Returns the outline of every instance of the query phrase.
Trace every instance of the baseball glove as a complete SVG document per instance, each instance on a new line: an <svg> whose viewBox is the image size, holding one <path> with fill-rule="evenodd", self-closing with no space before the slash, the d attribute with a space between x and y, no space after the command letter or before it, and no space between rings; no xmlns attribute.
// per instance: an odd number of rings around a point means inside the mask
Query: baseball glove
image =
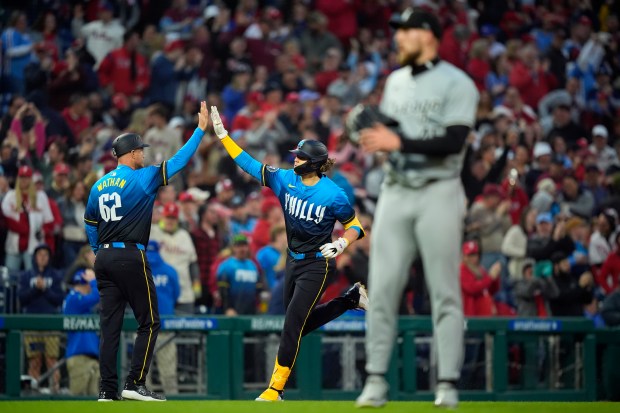
<svg viewBox="0 0 620 413"><path fill-rule="evenodd" d="M348 113L345 122L345 132L349 139L355 144L359 143L360 131L366 128L370 128L376 123L380 123L396 131L399 129L399 122L381 113L377 105L373 105L367 106L362 104L358 104Z"/></svg>

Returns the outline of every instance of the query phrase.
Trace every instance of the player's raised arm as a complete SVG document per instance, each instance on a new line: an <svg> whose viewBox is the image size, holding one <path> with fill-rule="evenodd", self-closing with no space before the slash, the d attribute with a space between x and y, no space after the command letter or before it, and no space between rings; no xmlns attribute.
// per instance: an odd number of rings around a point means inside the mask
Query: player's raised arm
<svg viewBox="0 0 620 413"><path fill-rule="evenodd" d="M167 185L169 179L171 178L186 166L196 151L207 129L209 117L206 102L202 101L201 104L200 111L198 114L198 125L191 137L169 160L163 162L161 166L164 179L164 185Z"/></svg>
<svg viewBox="0 0 620 413"><path fill-rule="evenodd" d="M229 135L224 127L216 106L211 106L211 117L215 133L224 146L228 153L238 166L242 168L246 172L261 182L262 186L266 184L263 179L263 164L257 161L239 147Z"/></svg>

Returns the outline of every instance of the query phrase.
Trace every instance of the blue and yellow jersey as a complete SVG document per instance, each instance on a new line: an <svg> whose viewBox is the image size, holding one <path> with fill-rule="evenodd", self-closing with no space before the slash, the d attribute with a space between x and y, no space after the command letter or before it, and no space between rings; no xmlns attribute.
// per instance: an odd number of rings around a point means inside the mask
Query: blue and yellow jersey
<svg viewBox="0 0 620 413"><path fill-rule="evenodd" d="M336 221L340 221L346 228L356 228L360 238L364 236L364 231L356 216L355 212L343 190L330 179L323 175L317 184L310 186L303 185L301 177L292 170L286 170L262 164L255 160L238 146L229 136L221 140L229 154L242 169L260 181L261 185L270 187L278 198L283 209L284 213L289 248L294 252L301 253L318 252L321 245L332 241L331 235Z"/></svg>
<svg viewBox="0 0 620 413"><path fill-rule="evenodd" d="M147 167L135 170L125 165L121 165L98 180L91 189L84 218L86 225L86 230L91 247L96 251L99 245L106 243L121 242L148 244L150 233L153 206L159 186L168 184L169 179L185 167L198 147L204 133L201 129L197 128L190 139L173 157L159 165Z"/></svg>

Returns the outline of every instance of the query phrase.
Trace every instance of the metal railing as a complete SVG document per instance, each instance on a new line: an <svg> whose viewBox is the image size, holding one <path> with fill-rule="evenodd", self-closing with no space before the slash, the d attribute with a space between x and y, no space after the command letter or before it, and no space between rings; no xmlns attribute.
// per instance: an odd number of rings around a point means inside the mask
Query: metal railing
<svg viewBox="0 0 620 413"><path fill-rule="evenodd" d="M529 320L494 319L467 319L464 363L460 386L463 400L596 400L602 360L611 349L620 349L620 330L595 330L590 321L585 319ZM264 388L271 374L283 321L282 317L202 317L164 318L150 375L154 390L164 390L171 398L252 399ZM66 331L98 331L98 317L5 315L0 317L0 398L35 397L69 397L67 370L64 355ZM287 399L352 399L358 395L365 379L364 318L346 317L332 322L303 339L294 372L287 386ZM436 357L432 340L432 326L429 317L402 317L399 322L399 334L387 377L390 382L390 399L395 400L426 400L431 398L435 380ZM58 345L58 359L42 369L42 374L36 382L28 378L29 362L28 351L46 351L46 337ZM133 319L127 318L124 323L119 360L119 380L123 380L128 370L136 325ZM176 350L159 361L157 354L164 347ZM43 342L31 338L44 337Z"/></svg>

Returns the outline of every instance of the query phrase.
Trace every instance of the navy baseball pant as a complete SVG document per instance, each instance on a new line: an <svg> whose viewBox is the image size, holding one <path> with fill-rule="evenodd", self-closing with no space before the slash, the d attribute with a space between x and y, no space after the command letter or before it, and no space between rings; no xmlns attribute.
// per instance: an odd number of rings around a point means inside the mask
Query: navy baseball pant
<svg viewBox="0 0 620 413"><path fill-rule="evenodd" d="M101 391L111 391L116 392L118 388L117 357L120 336L126 305L130 305L138 324L137 336L134 344L130 370L126 381L138 384L144 384L148 373L160 326L160 320L156 292L150 268L144 252L133 245L127 244L126 248L102 248L98 251L95 264L95 270L100 297L101 312L100 317L101 338L100 345L100 359Z"/></svg>

